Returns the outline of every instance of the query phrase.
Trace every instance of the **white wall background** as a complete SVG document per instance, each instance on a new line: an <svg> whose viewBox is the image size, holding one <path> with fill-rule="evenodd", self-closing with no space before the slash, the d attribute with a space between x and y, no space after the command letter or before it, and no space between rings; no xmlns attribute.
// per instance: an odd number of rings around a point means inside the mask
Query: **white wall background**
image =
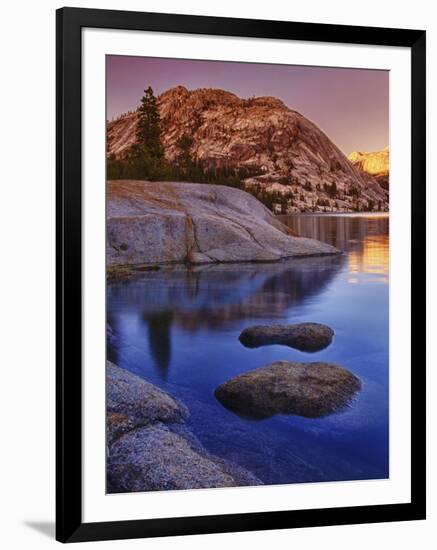
<svg viewBox="0 0 437 550"><path fill-rule="evenodd" d="M2 427L0 434L0 545L7 550L26 548L37 550L54 548L54 398L55 180L55 9L64 4L51 0L42 3L22 0L4 5L2 9L0 111L1 190L0 209L0 244L2 255L0 271L0 357L3 378L0 384L0 415ZM428 106L428 152L436 150L436 105L431 99L437 97L437 20L430 0L416 0L412 3L375 0L355 3L348 0L297 2L246 0L222 0L214 5L200 0L162 0L158 3L135 0L75 1L71 5L85 7L123 9L226 16L426 29L428 33ZM251 547L349 549L383 548L388 545L399 550L415 547L431 548L437 535L437 499L435 493L429 497L429 520L418 522L185 537L139 541L105 542L95 544L110 549L147 547L152 549L177 548L189 550L247 545ZM428 433L437 426L436 377L431 364L437 360L436 338L429 338L429 412ZM429 236L429 281L437 277L436 252L431 256L432 238L437 232L436 216L431 220L431 205L437 204L436 184L428 186ZM436 326L437 300L429 282L429 335ZM428 182L437 182L437 171L429 154ZM429 443L429 466L437 459L435 436ZM429 487L435 486L435 476L429 467Z"/></svg>

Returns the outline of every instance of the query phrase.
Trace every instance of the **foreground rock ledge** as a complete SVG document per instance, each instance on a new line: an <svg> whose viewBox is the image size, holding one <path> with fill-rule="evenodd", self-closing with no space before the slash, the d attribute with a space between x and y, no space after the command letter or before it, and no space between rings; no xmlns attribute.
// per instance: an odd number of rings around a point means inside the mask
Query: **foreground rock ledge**
<svg viewBox="0 0 437 550"><path fill-rule="evenodd" d="M242 344L250 348L255 348L266 345L271 345L275 344L284 345L303 351L313 352L321 350L327 347L332 341L335 332L329 326L318 323L300 323L300 324L257 326L249 327L243 330L239 338Z"/></svg>
<svg viewBox="0 0 437 550"><path fill-rule="evenodd" d="M229 464L207 453L197 440L187 432L177 433L161 423L158 423L131 431L117 440L113 445L108 460L108 484L112 490L109 492L123 492L231 487L241 485L257 485L262 484L256 477L241 468Z"/></svg>
<svg viewBox="0 0 437 550"><path fill-rule="evenodd" d="M152 384L108 361L107 366L107 489L109 493L240 486L249 485L262 485L262 482L247 470L210 454L184 424L189 412L184 405Z"/></svg>
<svg viewBox="0 0 437 550"><path fill-rule="evenodd" d="M114 180L107 183L107 267L131 265L151 265L171 263L187 263L196 264L222 262L271 262L286 258L336 254L340 253L336 248L313 239L297 237L284 225L260 202L250 194L238 189L218 185L172 182L153 182L122 180Z"/></svg>
<svg viewBox="0 0 437 550"><path fill-rule="evenodd" d="M181 403L162 390L124 369L120 368L107 360L106 381L107 440L109 444L124 433L138 427L157 422L167 422L174 423L181 422L188 417L188 409Z"/></svg>
<svg viewBox="0 0 437 550"><path fill-rule="evenodd" d="M340 410L347 406L353 397L361 388L361 382L356 376L347 370L335 364L318 362L312 363L303 363L280 361L267 366L250 371L236 377L219 386L215 391L216 398L227 408L244 417L259 419L270 417L278 413L298 415L311 418L322 417Z"/></svg>

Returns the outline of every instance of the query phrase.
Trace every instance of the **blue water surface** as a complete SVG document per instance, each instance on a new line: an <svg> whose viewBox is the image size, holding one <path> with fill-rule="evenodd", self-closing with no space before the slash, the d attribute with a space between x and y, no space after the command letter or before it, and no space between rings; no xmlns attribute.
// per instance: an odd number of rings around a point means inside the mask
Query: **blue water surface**
<svg viewBox="0 0 437 550"><path fill-rule="evenodd" d="M295 215L280 218L302 236L314 237L334 245L345 252L341 256L292 260L278 263L221 265L193 267L176 266L145 273L140 278L109 285L107 292L107 315L114 336L108 344L108 359L159 386L184 402L190 410L189 427L210 452L247 468L267 484L387 478L389 474L388 439L388 294L388 217L383 215ZM362 390L347 409L323 418L309 419L297 416L278 415L265 420L247 420L224 408L214 397L215 387L234 376L277 360L336 362L359 376L364 384ZM326 323L336 331L333 343L323 351L310 354L282 346L270 346L254 349L245 348L237 339L243 329L254 324L293 323L305 321Z"/></svg>

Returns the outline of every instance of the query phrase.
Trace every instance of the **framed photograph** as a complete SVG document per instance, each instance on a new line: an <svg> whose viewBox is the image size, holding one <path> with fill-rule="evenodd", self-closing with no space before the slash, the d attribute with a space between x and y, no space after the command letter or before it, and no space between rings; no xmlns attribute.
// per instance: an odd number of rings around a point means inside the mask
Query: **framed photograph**
<svg viewBox="0 0 437 550"><path fill-rule="evenodd" d="M425 515L425 31L65 8L57 11L57 539L66 542L424 519Z"/></svg>

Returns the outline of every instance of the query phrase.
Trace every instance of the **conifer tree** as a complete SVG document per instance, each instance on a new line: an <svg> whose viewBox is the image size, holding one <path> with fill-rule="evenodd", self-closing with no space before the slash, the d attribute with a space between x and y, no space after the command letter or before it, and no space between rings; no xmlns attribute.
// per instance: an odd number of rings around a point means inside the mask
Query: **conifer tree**
<svg viewBox="0 0 437 550"><path fill-rule="evenodd" d="M137 143L141 148L145 149L150 157L157 159L163 158L164 152L161 140L160 118L155 95L154 97L153 89L149 86L144 92L139 109L139 118L136 131Z"/></svg>

